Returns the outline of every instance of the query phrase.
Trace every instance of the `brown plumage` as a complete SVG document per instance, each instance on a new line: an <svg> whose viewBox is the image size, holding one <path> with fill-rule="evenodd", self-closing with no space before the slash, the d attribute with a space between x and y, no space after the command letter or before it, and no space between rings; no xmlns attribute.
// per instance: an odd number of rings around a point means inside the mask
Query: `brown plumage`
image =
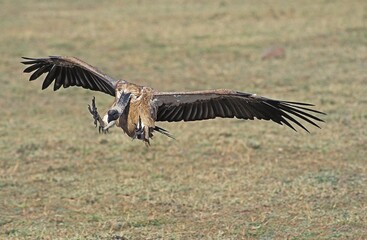
<svg viewBox="0 0 367 240"><path fill-rule="evenodd" d="M95 123L99 122L101 130L106 131L114 125L121 127L130 138L137 138L149 144L149 139L153 136L153 132L157 131L171 137L167 131L155 125L155 121L166 121L170 122L185 121L193 121L211 119L218 117L226 118L255 119L271 120L279 124L283 124L295 130L291 123L295 124L308 132L307 128L295 118L300 119L319 128L316 122L324 122L314 114L325 114L309 107L314 106L306 103L276 100L248 93L225 89L188 92L159 92L147 87L140 86L123 80L116 80L77 58L53 56L48 58L24 58L23 64L30 65L23 71L29 73L33 72L30 77L30 81L34 80L47 73L42 85L42 90L48 87L54 82L54 91L62 87L67 88L71 86L77 86L96 91L100 91L115 97L115 100L106 114L101 118L96 110L93 99L93 109L89 109L95 118Z"/></svg>

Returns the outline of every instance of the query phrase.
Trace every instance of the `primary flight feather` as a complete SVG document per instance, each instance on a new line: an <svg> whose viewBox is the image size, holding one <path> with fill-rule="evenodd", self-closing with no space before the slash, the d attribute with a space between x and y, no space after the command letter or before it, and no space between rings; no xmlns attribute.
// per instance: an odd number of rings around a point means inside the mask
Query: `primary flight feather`
<svg viewBox="0 0 367 240"><path fill-rule="evenodd" d="M29 79L31 81L38 78L43 74L47 73L41 88L45 89L54 83L53 89L55 91L62 87L78 86L95 91L100 91L115 97L114 101L106 114L102 117L98 114L95 104L95 98L92 102L92 107L88 107L95 120L95 124L99 123L101 131L106 132L111 127L115 125L122 128L129 137L139 139L148 144L153 135L153 131L157 131L168 136L172 137L166 130L154 125L158 121L176 122L181 121L193 121L211 119L218 117L226 118L255 119L271 120L279 124L284 124L294 130L293 123L308 132L308 130L298 119L305 121L314 126L319 127L316 122L324 122L314 114L325 114L311 108L313 104L276 100L248 93L224 89L187 92L159 92L151 88L137 85L124 80L116 80L100 71L96 68L74 57L51 56L47 58L31 58L23 57L24 61L22 63L29 66L24 69L24 73L32 73Z"/></svg>

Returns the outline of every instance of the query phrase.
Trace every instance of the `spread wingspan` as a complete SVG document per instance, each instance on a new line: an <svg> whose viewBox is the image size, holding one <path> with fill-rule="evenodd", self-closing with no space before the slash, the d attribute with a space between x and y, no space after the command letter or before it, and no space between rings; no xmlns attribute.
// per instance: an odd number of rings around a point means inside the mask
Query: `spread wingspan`
<svg viewBox="0 0 367 240"><path fill-rule="evenodd" d="M156 121L166 121L171 122L182 121L193 121L209 119L213 119L217 117L230 118L248 119L252 120L256 119L271 120L279 124L284 124L296 131L291 122L308 132L308 130L296 117L313 125L319 127L316 122L323 122L323 120L312 114L325 114L321 112L308 107L314 106L306 103L283 101L258 96L254 94L246 93L230 90L209 90L207 91L185 92L177 92L157 93L153 96L158 106L157 117Z"/></svg>

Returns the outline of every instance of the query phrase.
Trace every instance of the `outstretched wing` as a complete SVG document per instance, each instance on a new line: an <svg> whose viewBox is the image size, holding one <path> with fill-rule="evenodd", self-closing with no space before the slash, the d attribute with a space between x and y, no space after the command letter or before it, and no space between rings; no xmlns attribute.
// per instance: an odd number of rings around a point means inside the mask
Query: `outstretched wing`
<svg viewBox="0 0 367 240"><path fill-rule="evenodd" d="M31 81L36 79L46 72L47 74L42 85L42 89L46 89L54 80L54 91L58 90L62 85L65 89L71 86L77 86L96 91L100 91L115 96L115 86L117 81L101 72L97 69L90 65L74 57L51 56L48 58L32 58L22 57L27 61L23 61L22 63L29 66L23 71L27 73L33 72L29 80Z"/></svg>
<svg viewBox="0 0 367 240"><path fill-rule="evenodd" d="M314 121L324 122L312 114L325 114L309 108L313 104L275 100L259 96L252 94L229 90L210 90L208 91L184 92L159 92L155 93L153 99L157 107L157 117L156 121L166 121L170 122L177 121L192 121L209 119L213 119L217 117L228 118L250 119L252 120L256 119L271 120L279 124L284 124L295 130L291 123L294 123L308 132L307 128L293 117L296 117L320 128Z"/></svg>

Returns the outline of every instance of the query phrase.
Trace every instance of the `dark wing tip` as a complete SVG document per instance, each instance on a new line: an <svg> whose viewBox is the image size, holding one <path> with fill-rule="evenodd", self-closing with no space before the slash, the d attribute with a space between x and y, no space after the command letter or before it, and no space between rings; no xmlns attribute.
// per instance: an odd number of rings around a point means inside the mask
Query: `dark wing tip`
<svg viewBox="0 0 367 240"><path fill-rule="evenodd" d="M316 106L313 104L301 102L287 101L277 100L255 95L248 96L256 101L254 102L260 102L262 103L257 110L268 116L271 120L279 124L285 125L297 132L293 125L294 124L306 131L307 133L311 133L304 125L300 119L318 128L322 128L315 122L324 122L324 120L314 115L317 114L325 115L326 113L310 108ZM265 109L265 105L268 105Z"/></svg>
<svg viewBox="0 0 367 240"><path fill-rule="evenodd" d="M297 102L281 101L282 104L289 107L295 107L299 109L301 109L315 113L324 115L328 115L326 113L313 109L304 107L300 107L303 106L309 106L313 107L315 106L314 104L310 104L306 103L304 104ZM319 121L324 121L320 119ZM301 105L301 106L297 106L297 105Z"/></svg>
<svg viewBox="0 0 367 240"><path fill-rule="evenodd" d="M316 106L313 104L301 102L287 101L282 101L282 103L286 103L294 105L310 106Z"/></svg>
<svg viewBox="0 0 367 240"><path fill-rule="evenodd" d="M22 64L28 65L33 64L39 62L36 58L22 57L20 58L27 60L25 61L21 61Z"/></svg>
<svg viewBox="0 0 367 240"><path fill-rule="evenodd" d="M36 60L36 58L25 57L23 56L20 58L27 60Z"/></svg>
<svg viewBox="0 0 367 240"><path fill-rule="evenodd" d="M58 59L63 58L59 56L50 56L46 58L36 58L26 57L22 56L21 58L27 61L21 61L21 63L26 64L32 64L38 62L45 62Z"/></svg>
<svg viewBox="0 0 367 240"><path fill-rule="evenodd" d="M277 105L277 107L281 112L284 118L287 118L283 122L289 120L297 125L303 129L307 132L310 133L308 129L300 122L295 119L290 115L292 115L299 118L320 129L322 128L314 121L322 122L326 122L324 120L310 113L313 113L325 115L323 112L301 106L315 106L311 104L294 103L284 101L280 101ZM287 124L286 122L287 126L290 126Z"/></svg>
<svg viewBox="0 0 367 240"><path fill-rule="evenodd" d="M29 78L30 82L38 78L42 75L46 73L46 77L43 81L42 89L47 88L54 80L54 91L62 87L66 88L72 86L78 86L95 91L100 91L115 97L115 85L117 81L106 75L87 63L74 57L58 56L51 56L44 58L38 58L24 57L23 55L21 63L28 66L22 71L25 73L29 73L33 72Z"/></svg>

